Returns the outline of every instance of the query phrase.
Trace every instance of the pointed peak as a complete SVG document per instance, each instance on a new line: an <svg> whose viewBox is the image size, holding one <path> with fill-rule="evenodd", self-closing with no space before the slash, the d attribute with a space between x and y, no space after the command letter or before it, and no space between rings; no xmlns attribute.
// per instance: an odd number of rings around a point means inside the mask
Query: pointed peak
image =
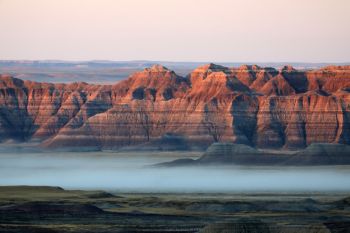
<svg viewBox="0 0 350 233"><path fill-rule="evenodd" d="M7 80L15 79L11 76L12 75L7 74L0 74L0 79Z"/></svg>
<svg viewBox="0 0 350 233"><path fill-rule="evenodd" d="M144 70L150 72L166 72L170 70L164 66L163 66L159 64L156 64L154 65L149 68L145 68Z"/></svg>
<svg viewBox="0 0 350 233"><path fill-rule="evenodd" d="M256 65L241 65L238 69L242 71L257 71L262 69L260 66Z"/></svg>
<svg viewBox="0 0 350 233"><path fill-rule="evenodd" d="M12 77L11 75L5 74L0 74L0 85L4 85L8 87L14 87L23 85L24 81L20 79Z"/></svg>
<svg viewBox="0 0 350 233"><path fill-rule="evenodd" d="M196 72L220 72L220 71L224 72L228 70L228 68L224 66L219 65L212 63L210 63L199 67L194 70Z"/></svg>
<svg viewBox="0 0 350 233"><path fill-rule="evenodd" d="M282 73L283 72L293 72L297 70L292 66L290 65L286 65L284 66L280 69Z"/></svg>

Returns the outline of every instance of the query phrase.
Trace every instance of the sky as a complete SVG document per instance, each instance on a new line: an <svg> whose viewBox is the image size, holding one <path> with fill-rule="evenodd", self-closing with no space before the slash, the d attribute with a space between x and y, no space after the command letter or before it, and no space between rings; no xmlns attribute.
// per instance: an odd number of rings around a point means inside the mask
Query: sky
<svg viewBox="0 0 350 233"><path fill-rule="evenodd" d="M350 62L350 0L344 0L0 0L0 60L19 59L39 60L48 59L71 60L114 60L118 61L137 60L170 61L253 62Z"/></svg>

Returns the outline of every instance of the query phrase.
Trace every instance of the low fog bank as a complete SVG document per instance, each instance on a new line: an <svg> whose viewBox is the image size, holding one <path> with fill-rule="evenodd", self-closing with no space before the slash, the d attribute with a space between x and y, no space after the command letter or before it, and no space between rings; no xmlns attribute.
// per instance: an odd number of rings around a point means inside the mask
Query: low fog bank
<svg viewBox="0 0 350 233"><path fill-rule="evenodd" d="M50 153L24 153L20 154L6 153L0 153L0 185L39 185L60 186L67 189L100 189L123 192L247 192L309 192L350 191L350 166L304 167L268 167L240 166L216 167L156 168L146 166L183 157L194 158L199 154L191 154L184 152L130 153L109 153L105 152L65 153L52 152Z"/></svg>

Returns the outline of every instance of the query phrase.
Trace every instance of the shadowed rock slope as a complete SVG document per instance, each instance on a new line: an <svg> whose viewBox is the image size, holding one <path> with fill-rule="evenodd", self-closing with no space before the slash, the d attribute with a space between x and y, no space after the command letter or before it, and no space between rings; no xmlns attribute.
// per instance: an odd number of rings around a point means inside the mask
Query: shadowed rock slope
<svg viewBox="0 0 350 233"><path fill-rule="evenodd" d="M213 143L199 159L180 159L155 165L155 167L169 167L192 166L221 165L294 165L306 166L319 165L341 165L350 164L350 146L341 144L319 143L312 144L305 149L298 151L299 152L268 150L258 150L246 145L230 143Z"/></svg>
<svg viewBox="0 0 350 233"><path fill-rule="evenodd" d="M350 66L331 66L316 70L300 71L288 66L279 70L247 65L236 68L229 68L213 64L209 64L196 69L186 77L182 77L162 66L158 65L143 70L114 85L95 85L84 83L58 84L31 82L13 78L7 75L0 75L0 140L4 142L9 140L22 141L39 140L47 147L84 147L112 149L144 143L162 138L166 134L176 135L191 145L207 146L214 141L226 141L250 145L261 148L269 147L302 148L313 143L337 143L350 144Z"/></svg>

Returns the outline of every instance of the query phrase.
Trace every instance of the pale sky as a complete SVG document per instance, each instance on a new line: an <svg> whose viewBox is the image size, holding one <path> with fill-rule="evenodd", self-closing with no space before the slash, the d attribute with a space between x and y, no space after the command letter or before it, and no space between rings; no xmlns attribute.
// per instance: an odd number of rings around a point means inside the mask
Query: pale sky
<svg viewBox="0 0 350 233"><path fill-rule="evenodd" d="M350 0L0 0L0 59L21 59L104 60L209 61L216 62L350 62Z"/></svg>

